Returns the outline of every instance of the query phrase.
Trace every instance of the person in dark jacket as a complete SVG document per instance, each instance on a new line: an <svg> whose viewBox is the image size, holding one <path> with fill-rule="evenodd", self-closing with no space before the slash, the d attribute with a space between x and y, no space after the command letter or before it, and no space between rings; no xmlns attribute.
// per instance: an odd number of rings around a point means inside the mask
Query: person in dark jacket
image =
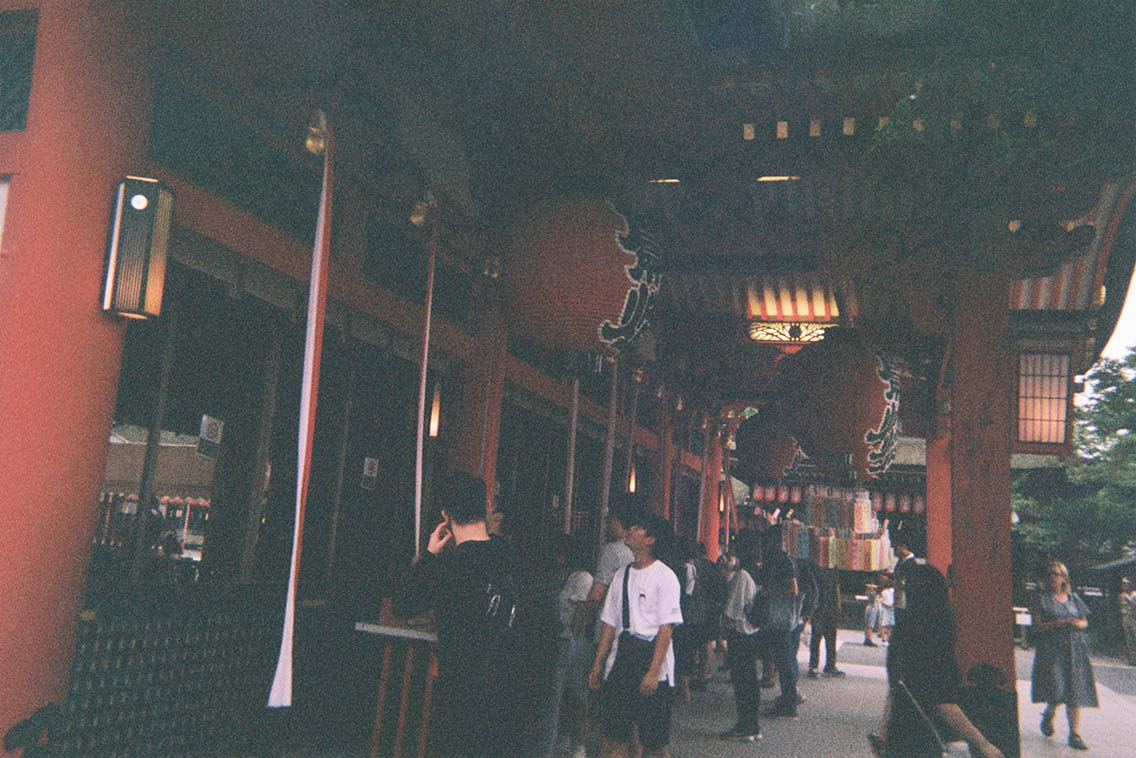
<svg viewBox="0 0 1136 758"><path fill-rule="evenodd" d="M499 704L486 694L494 687L494 639L500 631L486 619L487 588L505 573L511 559L505 540L491 539L486 526L486 494L482 480L454 471L441 485L442 519L430 535L427 550L412 567L407 581L393 599L394 614L407 618L433 609L437 618L437 650L438 676L434 688L431 722L432 743L440 755L479 758L503 755L511 735Z"/></svg>
<svg viewBox="0 0 1136 758"><path fill-rule="evenodd" d="M908 693L921 710L935 720L937 724L966 741L973 755L985 758L1003 758L1003 753L977 729L958 705L962 679L955 658L956 627L945 578L933 565L913 560L897 578L896 605L905 609L898 618L887 656L889 690L879 730L867 736L875 754L913 758L924 755L941 755L937 746L925 753L926 743L915 733L926 730L915 720L894 718L896 702L906 702Z"/></svg>
<svg viewBox="0 0 1136 758"><path fill-rule="evenodd" d="M810 639L809 678L817 678L820 655L820 647L822 638L825 644L825 664L823 672L826 677L843 677L844 673L837 668L837 629L842 609L842 601L835 569L822 569L811 563L818 587L817 605L811 617L812 631Z"/></svg>

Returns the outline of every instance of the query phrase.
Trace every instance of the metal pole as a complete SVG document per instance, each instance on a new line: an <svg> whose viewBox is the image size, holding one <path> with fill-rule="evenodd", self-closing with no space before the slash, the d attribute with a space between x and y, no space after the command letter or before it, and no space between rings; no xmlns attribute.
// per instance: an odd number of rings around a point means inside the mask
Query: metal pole
<svg viewBox="0 0 1136 758"><path fill-rule="evenodd" d="M427 275L419 384L418 420L416 445L414 553L417 559L421 553L421 531L425 425L426 421L426 398L428 365L436 252L437 226L436 220L431 219L431 224L428 247Z"/></svg>
<svg viewBox="0 0 1136 758"><path fill-rule="evenodd" d="M567 457L565 479L563 532L567 534L571 532L571 525L574 484L576 442L578 424L579 402L579 379L577 375L572 381L569 432L567 447Z"/></svg>
<svg viewBox="0 0 1136 758"><path fill-rule="evenodd" d="M603 523L607 515L610 492L618 410L617 404L619 380L618 361L613 359L611 365L612 373L608 407L607 430L603 470L601 482L600 505L596 526L597 542L602 547L604 534Z"/></svg>
<svg viewBox="0 0 1136 758"><path fill-rule="evenodd" d="M702 462L699 491L697 503L697 522L696 531L697 539L703 539L704 510L708 471L707 471L709 447L710 443L710 426L708 422L705 422Z"/></svg>
<svg viewBox="0 0 1136 758"><path fill-rule="evenodd" d="M162 424L169 392L169 384L177 339L177 326L175 313L172 309L160 328L164 328L163 352L157 399L149 428L135 517L136 529L135 550L132 563L131 580L136 584L141 581L145 557L148 552L147 527L146 521L150 502L154 495Z"/></svg>

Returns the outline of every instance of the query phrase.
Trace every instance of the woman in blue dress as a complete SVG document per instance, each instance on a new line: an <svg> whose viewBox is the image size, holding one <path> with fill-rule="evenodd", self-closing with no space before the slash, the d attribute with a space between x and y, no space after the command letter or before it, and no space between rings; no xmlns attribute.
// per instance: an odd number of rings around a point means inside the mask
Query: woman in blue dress
<svg viewBox="0 0 1136 758"><path fill-rule="evenodd" d="M1098 707L1096 687L1089 657L1089 644L1086 632L1089 610L1084 602L1071 588L1068 571L1062 563L1052 560L1048 565L1046 589L1039 593L1031 610L1033 617L1032 633L1037 644L1031 677L1033 703L1046 703L1040 727L1046 737L1054 735L1054 718L1058 704L1065 704L1069 731L1068 746L1078 750L1088 750L1079 733L1080 707Z"/></svg>

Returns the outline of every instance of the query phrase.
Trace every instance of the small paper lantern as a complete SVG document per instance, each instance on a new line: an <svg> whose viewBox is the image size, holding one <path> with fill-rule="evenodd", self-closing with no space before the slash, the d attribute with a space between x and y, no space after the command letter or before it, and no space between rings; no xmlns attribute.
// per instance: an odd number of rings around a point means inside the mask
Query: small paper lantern
<svg viewBox="0 0 1136 758"><path fill-rule="evenodd" d="M510 326L515 333L554 348L587 352L605 348L617 352L631 343L644 326L659 290L661 276L654 270L657 253L656 240L633 226L608 201L592 196L563 196L534 205L504 242L505 286L511 309Z"/></svg>
<svg viewBox="0 0 1136 758"><path fill-rule="evenodd" d="M907 493L904 493L899 496L899 510L903 513L910 513L912 508L912 499L911 495Z"/></svg>
<svg viewBox="0 0 1136 758"><path fill-rule="evenodd" d="M913 511L917 514L923 514L925 511L925 497L922 495L916 494L913 499Z"/></svg>
<svg viewBox="0 0 1136 758"><path fill-rule="evenodd" d="M884 506L886 511L890 512L894 512L896 509L896 495L893 493L887 493L884 498Z"/></svg>
<svg viewBox="0 0 1136 758"><path fill-rule="evenodd" d="M789 500L789 487L786 485L781 485L777 491L777 502L782 503L787 503Z"/></svg>
<svg viewBox="0 0 1136 758"><path fill-rule="evenodd" d="M802 494L801 487L797 486L793 486L790 491L790 502L794 504L799 504L802 498Z"/></svg>
<svg viewBox="0 0 1136 758"><path fill-rule="evenodd" d="M874 352L850 333L830 331L822 341L811 344L783 360L776 385L779 405L789 429L806 455L819 460L850 461L851 468L863 479L874 479L887 470L894 456L897 442L900 395L898 366L884 356Z"/></svg>
<svg viewBox="0 0 1136 758"><path fill-rule="evenodd" d="M879 512L883 506L883 498L881 493L877 492L871 492L871 506L873 512Z"/></svg>
<svg viewBox="0 0 1136 758"><path fill-rule="evenodd" d="M765 496L764 498L766 502L776 502L777 496L777 488L774 486L766 486L765 489Z"/></svg>

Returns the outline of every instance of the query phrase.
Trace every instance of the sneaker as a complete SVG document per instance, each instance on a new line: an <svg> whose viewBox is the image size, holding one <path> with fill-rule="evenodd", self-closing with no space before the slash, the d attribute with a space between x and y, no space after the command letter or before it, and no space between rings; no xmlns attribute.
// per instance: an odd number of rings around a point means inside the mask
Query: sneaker
<svg viewBox="0 0 1136 758"><path fill-rule="evenodd" d="M586 746L582 745L578 745L571 753L571 758L587 758L587 753Z"/></svg>
<svg viewBox="0 0 1136 758"><path fill-rule="evenodd" d="M1090 750L1087 745L1077 733L1070 733L1068 740L1068 746L1075 750L1084 751Z"/></svg>
<svg viewBox="0 0 1136 758"><path fill-rule="evenodd" d="M788 706L781 704L776 704L764 712L768 716L774 718L797 719L799 715L796 705Z"/></svg>
<svg viewBox="0 0 1136 758"><path fill-rule="evenodd" d="M761 732L760 728L752 728L736 725L728 730L719 735L719 739L728 740L753 741L761 736Z"/></svg>
<svg viewBox="0 0 1136 758"><path fill-rule="evenodd" d="M816 669L809 669L807 673L807 678L812 679L817 679L820 675Z"/></svg>
<svg viewBox="0 0 1136 758"><path fill-rule="evenodd" d="M1040 730L1043 735L1047 737L1052 737L1055 731L1054 726L1054 719L1055 711L1044 713L1040 725Z"/></svg>
<svg viewBox="0 0 1136 758"><path fill-rule="evenodd" d="M866 637L862 644L867 647L878 647L877 643Z"/></svg>
<svg viewBox="0 0 1136 758"><path fill-rule="evenodd" d="M835 668L828 669L826 668L823 672L823 676L831 678L840 678L845 677L845 672L842 671L834 667Z"/></svg>

